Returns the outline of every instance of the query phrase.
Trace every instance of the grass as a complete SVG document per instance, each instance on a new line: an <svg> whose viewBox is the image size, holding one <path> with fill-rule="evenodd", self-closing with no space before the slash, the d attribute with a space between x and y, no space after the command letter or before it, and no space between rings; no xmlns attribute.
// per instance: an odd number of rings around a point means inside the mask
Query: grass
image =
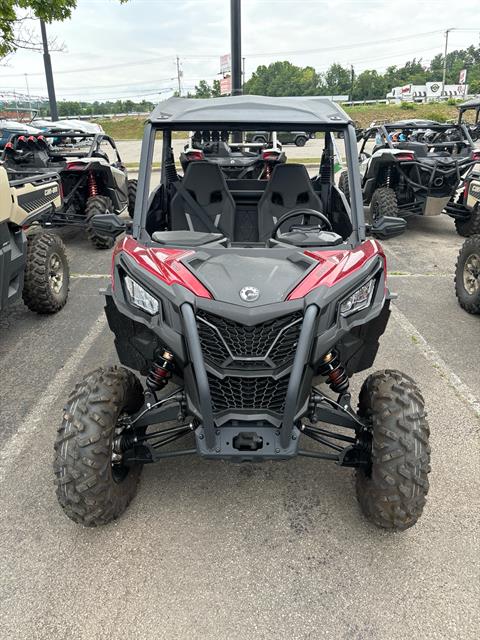
<svg viewBox="0 0 480 640"><path fill-rule="evenodd" d="M399 105L360 105L349 107L345 107L345 111L362 127L368 126L373 120L388 120L414 118L437 120L443 122L457 117L458 111L455 106L447 103L431 103L423 104L403 103ZM118 140L137 140L142 138L145 117L133 116L123 118L113 119L100 119L96 121L102 126L107 134ZM173 137L182 139L187 137L187 132L174 132Z"/></svg>

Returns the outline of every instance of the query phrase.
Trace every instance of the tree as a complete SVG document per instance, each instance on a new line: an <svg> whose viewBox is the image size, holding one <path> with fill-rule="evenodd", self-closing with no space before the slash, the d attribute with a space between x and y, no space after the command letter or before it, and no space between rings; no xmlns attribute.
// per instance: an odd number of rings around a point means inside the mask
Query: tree
<svg viewBox="0 0 480 640"><path fill-rule="evenodd" d="M14 51L18 48L38 49L40 43L28 28L28 20L41 19L46 22L63 21L70 17L77 4L77 0L0 0L0 58ZM118 0L123 3L129 0Z"/></svg>
<svg viewBox="0 0 480 640"><path fill-rule="evenodd" d="M385 77L381 75L375 70L365 70L355 79L353 91L353 100L372 100L382 98L385 96L390 87L386 87Z"/></svg>
<svg viewBox="0 0 480 640"><path fill-rule="evenodd" d="M324 92L328 95L349 95L351 88L351 71L343 67L337 63L333 63L322 77L322 82L324 86Z"/></svg>
<svg viewBox="0 0 480 640"><path fill-rule="evenodd" d="M263 65L259 66L252 76L245 84L243 93L273 96L304 95L318 95L319 91L319 77L313 67L307 67L301 68L287 61L278 61L267 66Z"/></svg>
<svg viewBox="0 0 480 640"><path fill-rule="evenodd" d="M212 91L210 85L204 80L200 80L199 84L195 86L195 93L192 97L199 98L210 98L212 94Z"/></svg>

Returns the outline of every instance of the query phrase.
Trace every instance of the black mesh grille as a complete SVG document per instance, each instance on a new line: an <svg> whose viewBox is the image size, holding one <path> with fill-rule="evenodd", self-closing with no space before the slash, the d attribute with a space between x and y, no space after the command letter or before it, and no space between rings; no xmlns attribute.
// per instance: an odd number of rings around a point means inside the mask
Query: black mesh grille
<svg viewBox="0 0 480 640"><path fill-rule="evenodd" d="M222 366L236 366L240 368L256 368L268 366L283 366L289 363L293 358L301 327L302 313L298 312L253 326L248 326L200 310L197 314L197 324L204 357L215 364ZM255 358L257 361L248 361L247 358ZM267 364L263 361L268 358Z"/></svg>
<svg viewBox="0 0 480 640"><path fill-rule="evenodd" d="M267 410L277 413L283 413L286 393L289 379L288 375L276 380L271 377L248 378L232 376L221 379L210 374L208 375L213 408L214 413L226 410L244 409Z"/></svg>

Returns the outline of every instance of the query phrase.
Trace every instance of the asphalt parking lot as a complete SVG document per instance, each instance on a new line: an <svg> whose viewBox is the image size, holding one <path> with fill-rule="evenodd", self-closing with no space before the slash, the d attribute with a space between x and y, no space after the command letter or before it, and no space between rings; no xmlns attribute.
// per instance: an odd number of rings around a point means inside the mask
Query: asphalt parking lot
<svg viewBox="0 0 480 640"><path fill-rule="evenodd" d="M417 526L403 534L387 534L364 521L355 500L353 471L303 457L290 462L247 466L208 462L192 457L168 461L145 469L139 493L124 516L115 523L96 530L84 529L65 518L56 502L51 465L53 439L68 392L84 372L117 361L98 290L107 283L111 253L94 250L79 231L64 232L73 274L69 303L56 317L37 317L19 303L0 314L0 359L2 375L2 401L0 407L0 638L60 638L299 639L392 640L408 638L478 638L479 533L480 318L467 315L456 303L453 288L454 263L462 242L448 217L429 219L412 219L405 234L384 243L390 271L389 287L399 293L375 368L398 368L417 379L425 397L432 434L432 462L431 487L426 510ZM357 392L366 372L353 381Z"/></svg>

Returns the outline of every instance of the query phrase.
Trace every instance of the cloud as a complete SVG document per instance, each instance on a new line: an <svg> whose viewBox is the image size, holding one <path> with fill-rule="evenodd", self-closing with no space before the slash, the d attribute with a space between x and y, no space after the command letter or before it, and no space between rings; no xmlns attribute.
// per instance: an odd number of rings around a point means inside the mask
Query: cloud
<svg viewBox="0 0 480 640"><path fill-rule="evenodd" d="M192 88L202 77L210 81L218 76L220 55L230 50L230 3L226 0L135 0L122 5L114 0L80 0L71 20L47 26L49 33L65 43L66 53L53 53L52 58L58 99L103 99L130 96L135 99L143 94L156 99L153 92L176 87L176 55L180 57L184 89ZM391 64L400 64L414 57L428 61L443 50L445 28L469 29L478 6L476 0L467 0L455 6L455 14L448 0L360 0L347 2L328 0L242 0L242 41L248 77L258 65L284 59L303 66L310 65L322 72L333 62L354 65L357 73L368 67L383 70ZM46 95L41 54L21 51L10 59L8 68L0 69L0 89L25 92L25 73L33 95ZM479 33L474 31L455 31L450 34L449 50L479 43Z"/></svg>

